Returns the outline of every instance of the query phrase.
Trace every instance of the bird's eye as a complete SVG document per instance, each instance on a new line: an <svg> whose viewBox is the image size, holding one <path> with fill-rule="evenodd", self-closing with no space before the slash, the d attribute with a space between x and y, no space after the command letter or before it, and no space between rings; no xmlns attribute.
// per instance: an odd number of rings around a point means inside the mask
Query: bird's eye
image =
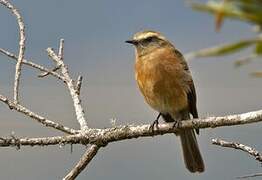
<svg viewBox="0 0 262 180"><path fill-rule="evenodd" d="M149 37L144 40L147 42L151 42L153 39L153 37Z"/></svg>

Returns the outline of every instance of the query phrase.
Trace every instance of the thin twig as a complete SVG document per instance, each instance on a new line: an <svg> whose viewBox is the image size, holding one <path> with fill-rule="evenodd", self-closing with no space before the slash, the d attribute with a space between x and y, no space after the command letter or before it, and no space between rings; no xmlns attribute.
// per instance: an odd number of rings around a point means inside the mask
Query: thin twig
<svg viewBox="0 0 262 180"><path fill-rule="evenodd" d="M254 59L258 57L258 55L256 54L252 54L248 55L244 57L242 57L235 61L234 63L236 67L239 67L247 64L254 60Z"/></svg>
<svg viewBox="0 0 262 180"><path fill-rule="evenodd" d="M257 177L262 176L262 173L258 173L254 174L251 174L243 176L235 177L238 179L244 179L253 177Z"/></svg>
<svg viewBox="0 0 262 180"><path fill-rule="evenodd" d="M10 109L13 109L37 121L48 127L51 127L66 133L69 134L75 134L79 132L73 129L62 125L58 123L56 123L37 114L31 111L23 106L19 104L15 104L15 103L7 99L5 96L1 95L0 96L0 101L4 102L5 104L9 106Z"/></svg>
<svg viewBox="0 0 262 180"><path fill-rule="evenodd" d="M19 12L9 1L5 0L0 0L0 3L6 7L11 10L11 11L15 16L17 20L19 28L20 39L19 44L19 52L16 66L15 71L14 89L14 102L15 104L19 103L19 96L18 98L19 92L19 88L21 72L22 60L24 59L25 47L25 28L24 24L23 19Z"/></svg>
<svg viewBox="0 0 262 180"><path fill-rule="evenodd" d="M83 155L80 160L75 166L63 179L64 180L74 180L85 168L97 153L100 147L96 145L91 145L91 147L87 149L85 153Z"/></svg>
<svg viewBox="0 0 262 180"><path fill-rule="evenodd" d="M83 77L82 76L78 76L76 86L76 92L79 96L80 94L81 87L82 85L82 81Z"/></svg>
<svg viewBox="0 0 262 180"><path fill-rule="evenodd" d="M47 48L47 50L49 57L57 63L57 65L61 65L61 70L64 77L66 81L66 83L73 101L76 115L76 117L80 125L82 131L83 130L88 129L87 123L85 117L84 111L82 105L81 106L81 101L78 94L72 79L69 74L67 66L64 63L61 59L57 56L52 48ZM60 43L61 46L63 46L63 40L61 40ZM63 49L62 47L61 49Z"/></svg>
<svg viewBox="0 0 262 180"><path fill-rule="evenodd" d="M238 143L234 142L228 142L224 140L218 139L212 139L212 144L217 145L224 147L232 148L236 149L241 150L248 153L252 156L255 157L256 160L260 162L262 162L262 155L258 151L253 148L250 147L243 144Z"/></svg>
<svg viewBox="0 0 262 180"><path fill-rule="evenodd" d="M58 56L61 60L62 62L64 58L64 39L60 39L59 49L58 52Z"/></svg>
<svg viewBox="0 0 262 180"><path fill-rule="evenodd" d="M60 136L47 137L35 138L19 138L11 136L12 137L0 137L0 146L3 147L7 147L20 146L18 147L25 146L40 146L57 145L76 144L84 144L86 143L85 140L82 135L78 134L74 134L76 135Z"/></svg>
<svg viewBox="0 0 262 180"><path fill-rule="evenodd" d="M29 66L30 67L37 69L44 72L48 73L61 80L65 82L65 81L64 77L57 73L44 67L44 66L34 63L31 61L24 59L23 59L22 63ZM0 49L0 53L2 53L2 54L7 56L13 60L17 61L18 57L12 53L8 51L1 48Z"/></svg>
<svg viewBox="0 0 262 180"><path fill-rule="evenodd" d="M50 73L51 72L45 72L40 74L37 76L41 78L48 76ZM50 71L55 72L60 69L61 66L57 66L55 67Z"/></svg>
<svg viewBox="0 0 262 180"><path fill-rule="evenodd" d="M58 54L58 56L62 61L64 57L63 53L64 55L63 51L64 53L64 47L63 43L64 45L64 40L62 39L61 38L60 43ZM37 76L40 77L41 77L41 78L46 76L50 74L49 72L45 72ZM61 65L57 66L56 67L51 70L54 71L54 72L60 69L61 67Z"/></svg>

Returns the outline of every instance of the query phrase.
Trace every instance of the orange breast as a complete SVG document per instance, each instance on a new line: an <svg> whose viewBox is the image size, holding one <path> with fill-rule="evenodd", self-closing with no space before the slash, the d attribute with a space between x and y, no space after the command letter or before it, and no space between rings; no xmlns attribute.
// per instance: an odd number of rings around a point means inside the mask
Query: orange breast
<svg viewBox="0 0 262 180"><path fill-rule="evenodd" d="M167 112L173 114L187 107L187 92L184 84L183 77L184 72L182 67L176 59L176 57L162 49L160 49L148 54L141 57L137 57L135 68L135 72L136 78L139 88L143 95L147 103L154 109L158 111L163 113Z"/></svg>

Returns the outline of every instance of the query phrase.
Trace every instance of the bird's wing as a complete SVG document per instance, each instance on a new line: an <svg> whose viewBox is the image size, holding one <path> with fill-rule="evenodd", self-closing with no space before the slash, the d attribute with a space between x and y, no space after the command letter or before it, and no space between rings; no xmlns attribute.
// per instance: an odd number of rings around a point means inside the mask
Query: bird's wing
<svg viewBox="0 0 262 180"><path fill-rule="evenodd" d="M175 49L174 51L176 55L181 62L181 64L184 66L184 70L188 72L190 74L191 78L191 79L189 83L189 91L187 92L188 104L189 108L189 112L192 114L193 118L198 118L198 113L196 105L196 100L197 102L196 96L196 92L193 80L190 72L186 61L182 54L179 50ZM197 134L199 134L199 129L195 129Z"/></svg>
<svg viewBox="0 0 262 180"><path fill-rule="evenodd" d="M198 118L198 114L196 104L196 93L194 84L191 74L190 77L191 75L191 79L189 83L189 92L187 93L189 106L189 112L192 114L193 118ZM176 55L180 61L183 66L185 71L190 74L190 73L187 63L181 52L178 52L180 51L176 49L174 50Z"/></svg>

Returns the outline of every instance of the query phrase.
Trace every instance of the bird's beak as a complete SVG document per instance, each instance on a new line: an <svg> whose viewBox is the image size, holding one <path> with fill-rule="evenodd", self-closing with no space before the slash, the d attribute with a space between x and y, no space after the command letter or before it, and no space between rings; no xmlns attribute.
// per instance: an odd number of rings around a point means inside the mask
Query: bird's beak
<svg viewBox="0 0 262 180"><path fill-rule="evenodd" d="M131 44L136 45L139 43L135 40L128 40L124 42Z"/></svg>

